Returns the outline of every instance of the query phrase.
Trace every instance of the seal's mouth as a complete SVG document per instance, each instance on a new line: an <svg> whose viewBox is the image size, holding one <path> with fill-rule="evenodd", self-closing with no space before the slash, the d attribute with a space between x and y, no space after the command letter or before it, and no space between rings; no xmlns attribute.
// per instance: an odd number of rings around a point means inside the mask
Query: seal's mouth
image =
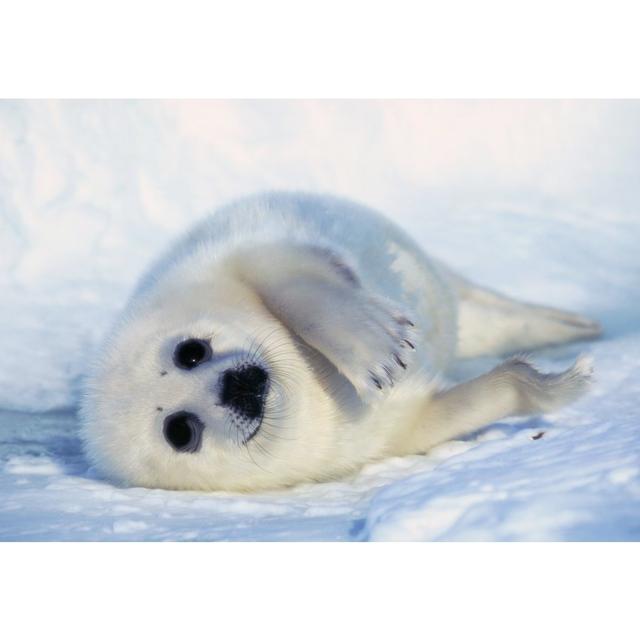
<svg viewBox="0 0 640 640"><path fill-rule="evenodd" d="M232 422L242 436L244 445L251 440L259 431L264 416L270 381L267 369L260 364L242 364L234 368L226 370L221 374L218 387L220 400L219 405L227 408L230 414Z"/></svg>

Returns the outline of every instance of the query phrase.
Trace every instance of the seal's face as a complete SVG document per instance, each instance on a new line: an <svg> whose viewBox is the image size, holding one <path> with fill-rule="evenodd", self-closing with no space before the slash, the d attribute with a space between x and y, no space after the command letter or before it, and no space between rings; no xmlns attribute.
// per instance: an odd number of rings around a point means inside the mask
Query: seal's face
<svg viewBox="0 0 640 640"><path fill-rule="evenodd" d="M257 308L229 308L228 300L220 312L212 311L209 303L185 310L186 299L173 299L173 304L159 305L153 301L132 313L114 334L92 376L83 408L85 444L91 460L101 473L129 484L169 488L250 490L258 486L277 486L293 482L302 461L309 459L307 428L315 427L318 437L322 437L323 390L315 383L311 369L295 339L279 321Z"/></svg>
<svg viewBox="0 0 640 640"><path fill-rule="evenodd" d="M269 392L269 368L257 349L248 351L234 349L221 353L217 344L215 353L209 337L191 337L177 341L172 351L172 365L192 378L197 374L196 369L204 370L205 383L213 397L214 403L229 424L229 432L235 434L238 441L244 444L254 437L262 426ZM178 410L167 414L163 422L163 434L167 442L178 452L195 453L200 450L205 423L200 416L192 411ZM170 373L164 369L159 375L165 376ZM164 412L164 407L158 407L157 411ZM208 406L204 412L213 413Z"/></svg>

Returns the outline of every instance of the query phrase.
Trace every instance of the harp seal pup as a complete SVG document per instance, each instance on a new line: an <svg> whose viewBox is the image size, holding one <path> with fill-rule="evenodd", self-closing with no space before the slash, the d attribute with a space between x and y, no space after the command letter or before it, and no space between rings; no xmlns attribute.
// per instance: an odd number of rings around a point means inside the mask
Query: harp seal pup
<svg viewBox="0 0 640 640"><path fill-rule="evenodd" d="M599 324L572 313L518 302L466 281L429 257L396 225L368 208L334 197L294 193L271 193L244 199L220 209L176 243L146 274L109 336L89 376L82 404L83 440L90 460L100 473L121 484L177 489L253 491L337 478L381 457L424 452L434 445L475 430L500 418L550 412L578 398L588 386L591 371L588 359L579 359L569 371L543 375L523 358L511 358L480 377L446 389L440 381L456 358L512 353L599 335Z"/></svg>

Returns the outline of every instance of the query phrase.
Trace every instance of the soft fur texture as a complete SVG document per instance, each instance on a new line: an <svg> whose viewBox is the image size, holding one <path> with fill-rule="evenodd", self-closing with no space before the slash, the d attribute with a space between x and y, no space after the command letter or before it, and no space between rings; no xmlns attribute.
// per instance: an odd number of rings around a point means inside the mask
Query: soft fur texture
<svg viewBox="0 0 640 640"><path fill-rule="evenodd" d="M500 418L551 411L577 398L588 385L592 368L585 359L563 374L541 374L524 359L511 359L478 378L444 391L438 382L455 358L507 353L596 336L600 331L598 324L571 313L516 302L470 283L428 258L411 239L382 216L363 207L332 197L275 193L242 200L218 211L186 236L149 271L115 327L91 373L83 403L83 437L89 457L101 473L121 483L163 488L252 491L338 477L383 456L422 452L440 442L469 432ZM237 426L219 401L219 381L226 369L254 364L264 367L270 375L264 416L254 435ZM163 419L176 410L194 412L204 423L201 448L192 454L173 450L163 436ZM192 370L177 369L171 358L176 345L189 337L210 341L213 358Z"/></svg>

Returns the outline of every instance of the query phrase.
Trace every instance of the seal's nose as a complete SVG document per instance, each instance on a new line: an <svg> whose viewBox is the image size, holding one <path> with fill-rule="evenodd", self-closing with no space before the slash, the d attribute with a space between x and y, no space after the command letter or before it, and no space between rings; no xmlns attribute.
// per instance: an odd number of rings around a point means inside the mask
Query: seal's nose
<svg viewBox="0 0 640 640"><path fill-rule="evenodd" d="M269 376L265 369L257 365L243 365L237 368L225 371L221 376L220 404L226 406L250 420L260 419L264 411L264 404L266 399Z"/></svg>

